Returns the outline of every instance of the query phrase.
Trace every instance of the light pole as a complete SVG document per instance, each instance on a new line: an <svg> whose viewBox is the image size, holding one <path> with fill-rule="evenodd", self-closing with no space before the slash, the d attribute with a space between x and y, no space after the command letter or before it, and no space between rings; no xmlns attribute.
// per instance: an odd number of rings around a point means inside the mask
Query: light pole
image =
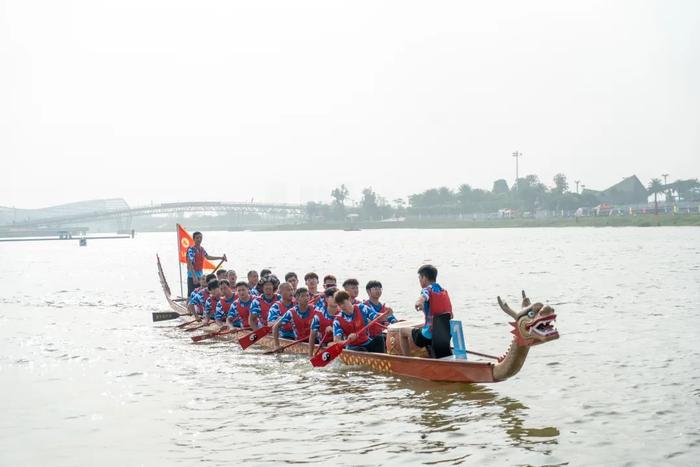
<svg viewBox="0 0 700 467"><path fill-rule="evenodd" d="M665 174L662 174L663 179L664 177L664 185L667 185L667 179L669 175L668 173L664 173Z"/></svg>
<svg viewBox="0 0 700 467"><path fill-rule="evenodd" d="M579 194L579 188L580 180L575 180L576 188L576 193Z"/></svg>
<svg viewBox="0 0 700 467"><path fill-rule="evenodd" d="M519 151L516 151L512 153L512 155L515 159L516 165L516 173L515 182L516 190L518 186L519 174L519 158L523 156L523 154L518 152Z"/></svg>

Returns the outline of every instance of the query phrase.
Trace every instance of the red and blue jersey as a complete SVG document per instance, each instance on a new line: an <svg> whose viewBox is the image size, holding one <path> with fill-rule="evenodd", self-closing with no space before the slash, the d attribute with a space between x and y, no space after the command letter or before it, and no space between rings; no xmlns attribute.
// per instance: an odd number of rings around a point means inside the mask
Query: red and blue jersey
<svg viewBox="0 0 700 467"><path fill-rule="evenodd" d="M228 313L233 305L236 299L237 298L235 294L231 294L233 295L229 298L224 297L217 303L215 315L215 319L218 321L223 321L228 315Z"/></svg>
<svg viewBox="0 0 700 467"><path fill-rule="evenodd" d="M383 331L383 325L385 326L389 324L397 322L397 319L392 314L386 318L376 323L370 327L369 332L370 337L373 337L382 333ZM367 300L358 305L361 310L365 308L371 308L375 313L380 314L385 311L385 304L379 303L374 304L371 300Z"/></svg>
<svg viewBox="0 0 700 467"><path fill-rule="evenodd" d="M315 315L313 307L309 304L304 311L301 311L298 305L296 305L285 313L280 319L280 324L283 328L286 324L291 324L295 339L299 339L309 335L311 323Z"/></svg>
<svg viewBox="0 0 700 467"><path fill-rule="evenodd" d="M333 335L346 340L350 334L357 333L372 320L379 316L372 307L365 307L361 310L359 306L354 305L352 314L348 315L341 311L335 318L333 324ZM351 345L359 346L365 344L370 341L369 333L365 330Z"/></svg>
<svg viewBox="0 0 700 467"><path fill-rule="evenodd" d="M432 339L432 321L434 317L444 314L452 314L451 303L447 291L438 284L434 283L422 289L421 295L424 299L424 311L425 323L422 329L422 335L428 339Z"/></svg>
<svg viewBox="0 0 700 467"><path fill-rule="evenodd" d="M214 299L214 298L210 296L206 299L204 307L204 314L208 316L209 316L210 319L215 319L215 314L218 301L218 299Z"/></svg>
<svg viewBox="0 0 700 467"><path fill-rule="evenodd" d="M269 298L263 294L260 294L257 299L259 303L259 307L255 309L251 309L251 315L255 316L259 319L259 324L264 325L268 323L269 314L272 307L276 302L281 300L281 296L276 294L273 295Z"/></svg>
<svg viewBox="0 0 700 467"><path fill-rule="evenodd" d="M204 259L206 258L207 254L203 247L192 246L187 249L187 256L188 260L192 262L194 266L194 271L197 278L201 276L203 272ZM192 277L192 271L188 269L188 277Z"/></svg>
<svg viewBox="0 0 700 467"><path fill-rule="evenodd" d="M333 336L333 323L337 315L331 315L328 311L327 307L323 306L321 309L315 308L315 315L311 324L311 330L318 333L317 342L324 338L323 343L330 342ZM329 326L331 328L331 332L326 335L326 331Z"/></svg>
<svg viewBox="0 0 700 467"><path fill-rule="evenodd" d="M257 299L251 296L249 300L245 302L239 298L235 300L228 313L228 318L233 318L235 323L237 317L241 327L249 327L249 316L254 310L259 314L259 303Z"/></svg>

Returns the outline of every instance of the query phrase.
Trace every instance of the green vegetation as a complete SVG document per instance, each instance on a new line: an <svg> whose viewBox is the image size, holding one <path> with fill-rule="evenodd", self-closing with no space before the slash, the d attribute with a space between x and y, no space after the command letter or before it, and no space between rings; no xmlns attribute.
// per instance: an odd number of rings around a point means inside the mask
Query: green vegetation
<svg viewBox="0 0 700 467"><path fill-rule="evenodd" d="M559 173L553 177L551 188L542 183L536 175L525 175L510 187L504 179L495 180L491 191L472 187L464 183L455 190L445 187L433 188L408 196L408 204L402 199L397 199L390 203L370 187L363 189L360 200L351 206L345 204L352 198L345 184L331 191L332 203L310 202L306 204L306 221L310 223L343 222L349 217L358 222L367 222L406 217L412 222L423 217L469 217L473 214L492 214L487 217L525 218L532 217L535 212L542 211L564 217L571 217L580 207L588 213L593 208L607 202L601 199L601 192L585 190L581 193L571 192L566 175ZM634 203L646 204L647 195L653 194L655 198L655 212L659 211L658 194L663 193L667 202L691 201L700 200L700 183L695 179L678 181L664 185L657 179L653 179L646 190L636 177L628 177L628 181L634 180L638 187ZM616 193L617 185L608 191ZM632 221L608 221L628 223ZM472 222L455 220L450 222Z"/></svg>

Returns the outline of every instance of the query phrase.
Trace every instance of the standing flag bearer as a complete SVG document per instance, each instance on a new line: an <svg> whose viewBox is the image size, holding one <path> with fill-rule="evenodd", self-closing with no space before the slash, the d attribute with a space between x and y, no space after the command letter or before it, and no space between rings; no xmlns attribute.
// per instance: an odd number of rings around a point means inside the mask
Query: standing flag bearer
<svg viewBox="0 0 700 467"><path fill-rule="evenodd" d="M201 232L195 232L191 237L183 227L177 224L180 263L186 263L187 269L188 298L196 287L205 269L209 269L213 270L217 268L209 261L214 260L221 260L226 261L227 259L225 254L219 257L214 256L210 256L202 246L203 236Z"/></svg>

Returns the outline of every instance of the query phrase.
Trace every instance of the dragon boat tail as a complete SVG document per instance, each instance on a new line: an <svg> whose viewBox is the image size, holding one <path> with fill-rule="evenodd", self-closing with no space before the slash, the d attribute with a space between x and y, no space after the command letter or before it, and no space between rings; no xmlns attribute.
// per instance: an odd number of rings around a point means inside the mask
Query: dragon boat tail
<svg viewBox="0 0 700 467"><path fill-rule="evenodd" d="M499 307L514 320L510 323L513 336L511 343L505 354L498 358L496 362L452 358L438 359L429 358L426 350L413 345L410 335L412 329L423 324L415 322L399 322L389 326L386 333L387 353L383 354L344 350L338 358L343 364L361 366L383 373L412 377L429 381L475 383L491 383L503 381L514 376L521 370L531 347L557 339L559 335L555 326L556 315L552 307L538 303L531 303L523 291L522 309L518 311L514 310L498 296ZM174 300L163 271L160 260L157 256L158 274L166 300L173 311L183 314L188 314L187 308L179 301ZM288 348L285 352L308 355L309 351L308 344L302 343ZM269 335L259 340L256 345L261 348L271 349L275 348L274 339ZM406 355L402 353L401 339L405 339L403 348L409 347L410 354ZM234 337L227 336L228 340L237 340L242 332ZM280 339L281 344L293 342Z"/></svg>

